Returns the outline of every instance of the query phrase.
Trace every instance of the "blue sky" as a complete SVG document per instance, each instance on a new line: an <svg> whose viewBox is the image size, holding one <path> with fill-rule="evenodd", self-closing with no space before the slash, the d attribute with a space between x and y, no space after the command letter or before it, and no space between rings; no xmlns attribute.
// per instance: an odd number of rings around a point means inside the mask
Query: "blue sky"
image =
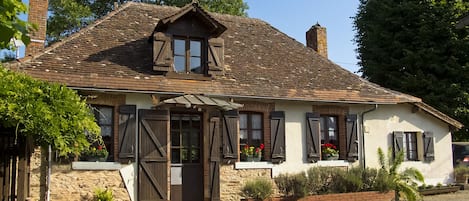
<svg viewBox="0 0 469 201"><path fill-rule="evenodd" d="M359 4L359 0L296 0L292 1L276 0L245 0L249 7L248 12L249 17L261 19L267 22L284 33L304 44L305 44L305 33L310 27L318 22L322 26L327 28L328 53L329 59L346 69L352 72L358 71L358 68L355 50L356 46L353 40L355 32L354 33L351 17L355 16Z"/></svg>
<svg viewBox="0 0 469 201"><path fill-rule="evenodd" d="M257 18L266 21L274 27L300 42L305 44L305 33L310 27L318 22L319 24L327 29L328 53L329 58L337 64L352 72L358 71L357 61L355 52L356 46L353 40L354 34L351 16L355 16L359 2L359 0L336 0L332 1L326 0L298 0L292 1L270 0L245 0L249 7L248 12L248 17ZM21 48L21 56L24 56L24 48ZM26 16L22 14L21 18L26 20ZM22 0L27 4L29 0Z"/></svg>

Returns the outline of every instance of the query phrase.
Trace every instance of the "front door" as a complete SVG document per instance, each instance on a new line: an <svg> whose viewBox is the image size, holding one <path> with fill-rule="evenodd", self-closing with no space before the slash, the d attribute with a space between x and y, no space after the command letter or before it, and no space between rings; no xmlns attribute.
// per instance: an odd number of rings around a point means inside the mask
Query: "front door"
<svg viewBox="0 0 469 201"><path fill-rule="evenodd" d="M171 145L171 201L194 201L203 200L203 173L202 158L203 154L202 145L202 140L203 126L202 115L197 113L171 113L170 131Z"/></svg>

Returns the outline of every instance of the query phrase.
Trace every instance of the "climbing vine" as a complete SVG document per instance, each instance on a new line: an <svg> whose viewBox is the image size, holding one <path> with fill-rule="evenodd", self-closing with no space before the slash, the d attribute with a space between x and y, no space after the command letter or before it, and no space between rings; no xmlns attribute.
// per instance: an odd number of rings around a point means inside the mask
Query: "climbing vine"
<svg viewBox="0 0 469 201"><path fill-rule="evenodd" d="M89 147L90 140L98 140L100 137L100 129L95 122L94 117L85 101L74 91L63 85L36 80L22 73L14 72L4 68L0 65L0 123L1 127L11 127L16 128L18 135L30 136L38 146L51 145L53 149L57 150L60 155L74 154L78 154L83 150Z"/></svg>

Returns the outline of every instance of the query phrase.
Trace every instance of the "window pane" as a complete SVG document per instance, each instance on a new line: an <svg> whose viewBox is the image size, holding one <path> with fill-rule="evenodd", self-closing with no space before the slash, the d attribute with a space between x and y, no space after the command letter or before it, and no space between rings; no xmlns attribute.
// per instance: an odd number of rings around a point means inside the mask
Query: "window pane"
<svg viewBox="0 0 469 201"><path fill-rule="evenodd" d="M200 153L199 149L191 149L191 155L190 155L192 163L198 163L200 158Z"/></svg>
<svg viewBox="0 0 469 201"><path fill-rule="evenodd" d="M109 125L112 124L112 115L113 109L108 107L101 107L97 108L99 116L98 124L105 124Z"/></svg>
<svg viewBox="0 0 469 201"><path fill-rule="evenodd" d="M192 132L191 135L191 143L192 147L199 147L200 142L199 141L199 133L197 132Z"/></svg>
<svg viewBox="0 0 469 201"><path fill-rule="evenodd" d="M239 119L240 123L240 129L247 129L247 114L239 114L240 120Z"/></svg>
<svg viewBox="0 0 469 201"><path fill-rule="evenodd" d="M191 146L190 145L189 141L190 133L186 132L183 132L182 137L182 146L187 147Z"/></svg>
<svg viewBox="0 0 469 201"><path fill-rule="evenodd" d="M190 56L199 57L201 56L201 42L199 41L190 41Z"/></svg>
<svg viewBox="0 0 469 201"><path fill-rule="evenodd" d="M328 129L331 130L336 130L337 126L336 121L336 117L328 117Z"/></svg>
<svg viewBox="0 0 469 201"><path fill-rule="evenodd" d="M199 57L191 57L190 60L190 68L191 72L196 73L200 73L198 74L202 73L201 60L201 58Z"/></svg>
<svg viewBox="0 0 469 201"><path fill-rule="evenodd" d="M253 130L252 133L252 139L254 140L258 140L262 139L262 132L259 130Z"/></svg>
<svg viewBox="0 0 469 201"><path fill-rule="evenodd" d="M248 136L247 131L248 130L240 130L240 139L242 139L240 140L247 139L247 134Z"/></svg>
<svg viewBox="0 0 469 201"><path fill-rule="evenodd" d="M174 67L175 72L185 72L185 57L183 56L174 56Z"/></svg>
<svg viewBox="0 0 469 201"><path fill-rule="evenodd" d="M180 163L180 149L172 149L171 152L171 162L174 163Z"/></svg>
<svg viewBox="0 0 469 201"><path fill-rule="evenodd" d="M110 126L100 126L101 128L101 136L111 136L112 134L112 127Z"/></svg>
<svg viewBox="0 0 469 201"><path fill-rule="evenodd" d="M329 140L336 140L337 138L336 134L334 130L330 130L329 133Z"/></svg>
<svg viewBox="0 0 469 201"><path fill-rule="evenodd" d="M185 41L183 40L175 39L174 42L174 55L180 55L185 56Z"/></svg>
<svg viewBox="0 0 469 201"><path fill-rule="evenodd" d="M174 146L180 146L180 142L179 133L177 132L172 132L171 135L171 145Z"/></svg>
<svg viewBox="0 0 469 201"><path fill-rule="evenodd" d="M187 149L181 149L181 159L183 163L185 163L189 162L189 158L188 151Z"/></svg>
<svg viewBox="0 0 469 201"><path fill-rule="evenodd" d="M259 114L253 114L251 118L252 120L252 128L255 129L261 129L262 127L262 116Z"/></svg>

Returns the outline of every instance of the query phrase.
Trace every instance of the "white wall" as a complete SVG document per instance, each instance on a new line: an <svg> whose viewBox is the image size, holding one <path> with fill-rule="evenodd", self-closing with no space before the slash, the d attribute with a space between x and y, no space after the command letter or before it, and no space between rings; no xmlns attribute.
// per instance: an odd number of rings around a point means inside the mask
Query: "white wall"
<svg viewBox="0 0 469 201"><path fill-rule="evenodd" d="M379 167L378 163L377 152L378 147L381 147L386 154L388 147L392 147L392 131L402 131L417 132L432 131L434 136L434 140L435 160L431 162L415 161L404 162L401 168L401 170L407 167L414 167L420 170L424 175L425 179L425 183L429 184L446 183L451 183L453 167L452 160L451 136L448 125L430 115L420 111L413 113L411 104L400 104L396 105L380 105L378 109L365 115L364 119L365 141L365 148L366 166L371 167Z"/></svg>
<svg viewBox="0 0 469 201"><path fill-rule="evenodd" d="M319 166L348 166L350 163L343 161L320 161L316 163L308 163L305 155L306 145L305 140L306 136L306 112L312 112L312 103L296 102L277 102L275 105L275 110L285 112L286 154L286 161L281 164L272 166L272 176L275 177L283 173L296 173L307 170L312 167Z"/></svg>
<svg viewBox="0 0 469 201"><path fill-rule="evenodd" d="M126 94L126 104L132 104L137 105L137 109L149 109L153 106L151 96L148 94L137 94L133 93L131 94Z"/></svg>

